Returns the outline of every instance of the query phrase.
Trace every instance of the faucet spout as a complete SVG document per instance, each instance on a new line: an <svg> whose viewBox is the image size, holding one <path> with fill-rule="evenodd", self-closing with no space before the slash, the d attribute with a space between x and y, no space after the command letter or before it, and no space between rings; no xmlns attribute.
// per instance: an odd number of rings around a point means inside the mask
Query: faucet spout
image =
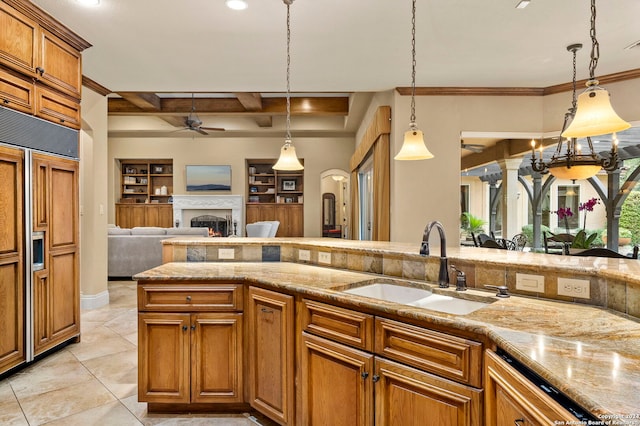
<svg viewBox="0 0 640 426"><path fill-rule="evenodd" d="M434 227L438 230L440 238L440 265L438 279L439 288L447 288L449 287L447 259L446 252L446 238L443 225L438 221L433 221L428 223L423 233L423 238L420 250L420 255L427 256L430 254L429 243L429 237L431 232Z"/></svg>

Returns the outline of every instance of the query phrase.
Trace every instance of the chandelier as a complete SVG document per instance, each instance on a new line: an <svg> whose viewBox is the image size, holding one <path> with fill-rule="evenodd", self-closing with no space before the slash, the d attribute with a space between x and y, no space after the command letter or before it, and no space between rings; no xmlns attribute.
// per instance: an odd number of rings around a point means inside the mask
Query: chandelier
<svg viewBox="0 0 640 426"><path fill-rule="evenodd" d="M280 170L287 171L304 169L304 166L299 161L294 147L292 141L290 127L291 108L290 93L290 44L291 40L290 21L290 6L294 0L283 0L287 8L286 31L287 38L286 55L286 131L285 142L281 149L280 156L277 162L272 168L275 170Z"/></svg>
<svg viewBox="0 0 640 426"><path fill-rule="evenodd" d="M419 130L416 124L415 109L415 87L416 65L415 32L416 0L413 0L412 5L412 74L411 97L411 110L409 130L405 132L404 139L401 149L394 158L396 160L416 160L429 159L434 157L432 153L427 148L424 141L423 132Z"/></svg>
<svg viewBox="0 0 640 426"><path fill-rule="evenodd" d="M618 166L617 145L618 141L614 133L611 150L607 158L602 158L595 152L590 136L585 137L590 151L583 153L582 147L577 141L577 137L563 138L569 123L575 120L577 106L576 91L576 52L582 48L582 44L572 44L566 48L573 54L572 105L565 114L564 121L559 142L554 153L549 161L545 163L542 154L542 144L541 142L538 159L536 157L536 145L535 140L531 140L532 155L531 160L532 170L541 173L550 173L558 179L578 180L587 179L597 174L599 170L603 168L608 171L615 170Z"/></svg>

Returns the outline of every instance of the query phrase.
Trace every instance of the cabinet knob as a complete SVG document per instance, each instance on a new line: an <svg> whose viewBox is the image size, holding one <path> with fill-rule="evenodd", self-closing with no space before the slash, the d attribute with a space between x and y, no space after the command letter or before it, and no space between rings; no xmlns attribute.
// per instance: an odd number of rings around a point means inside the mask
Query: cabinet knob
<svg viewBox="0 0 640 426"><path fill-rule="evenodd" d="M375 383L379 381L380 380L380 376L378 375L373 375L372 377L372 381Z"/></svg>
<svg viewBox="0 0 640 426"><path fill-rule="evenodd" d="M262 307L261 310L262 313L272 314L275 312L271 309L269 309Z"/></svg>
<svg viewBox="0 0 640 426"><path fill-rule="evenodd" d="M36 66L36 72L41 76L43 76L44 72L45 72L44 68L38 66L37 68Z"/></svg>
<svg viewBox="0 0 640 426"><path fill-rule="evenodd" d="M514 421L514 425L517 426L522 426L520 425L524 424L525 420L522 418L518 418L520 419L515 419Z"/></svg>
<svg viewBox="0 0 640 426"><path fill-rule="evenodd" d="M183 331L187 331L188 330L188 326L184 325L182 328Z"/></svg>
<svg viewBox="0 0 640 426"><path fill-rule="evenodd" d="M186 301L189 302L193 299L192 298L189 294L187 297L186 295Z"/></svg>
<svg viewBox="0 0 640 426"><path fill-rule="evenodd" d="M196 326L195 325L191 325L191 330L195 330L196 328Z"/></svg>
<svg viewBox="0 0 640 426"><path fill-rule="evenodd" d="M364 379L366 379L369 375L369 373L367 372L362 372L361 374L361 378Z"/></svg>
<svg viewBox="0 0 640 426"><path fill-rule="evenodd" d="M3 99L3 103L5 104L9 104L11 102L7 99Z"/></svg>

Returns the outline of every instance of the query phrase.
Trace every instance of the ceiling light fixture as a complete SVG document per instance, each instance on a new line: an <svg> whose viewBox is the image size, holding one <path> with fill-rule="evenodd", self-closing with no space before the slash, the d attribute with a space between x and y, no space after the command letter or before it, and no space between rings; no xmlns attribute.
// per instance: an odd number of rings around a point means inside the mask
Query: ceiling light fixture
<svg viewBox="0 0 640 426"><path fill-rule="evenodd" d="M302 170L304 167L297 157L296 152L291 139L290 124L291 109L290 102L290 42L291 38L290 23L290 6L294 0L283 0L287 8L286 33L287 37L286 58L286 133L285 142L281 149L280 156L273 169L286 171L293 170Z"/></svg>
<svg viewBox="0 0 640 426"><path fill-rule="evenodd" d="M531 0L521 0L517 3L516 8L517 9L523 9L527 7L530 4Z"/></svg>
<svg viewBox="0 0 640 426"><path fill-rule="evenodd" d="M248 5L246 1L242 0L226 0L225 3L228 8L235 10L244 10L248 8Z"/></svg>
<svg viewBox="0 0 640 426"><path fill-rule="evenodd" d="M618 167L617 140L614 132L614 141L608 158L601 158L595 151L590 137L586 137L589 147L589 153L583 154L581 145L577 143L577 137L563 138L567 125L576 116L576 52L582 48L582 44L573 44L566 47L573 55L573 77L572 106L565 115L561 136L555 151L548 163L543 162L542 145L540 145L539 158L536 160L536 145L535 140L531 141L532 154L531 163L534 171L542 173L550 173L558 179L578 180L592 178L602 167L606 170L614 170ZM562 152L564 143L567 151Z"/></svg>
<svg viewBox="0 0 640 426"><path fill-rule="evenodd" d="M434 156L428 149L425 144L424 139L423 132L419 130L416 124L415 109L415 92L416 60L415 37L416 0L413 0L412 5L412 70L411 103L411 113L410 117L409 130L405 132L403 143L399 152L394 158L396 160L420 160L433 158Z"/></svg>
<svg viewBox="0 0 640 426"><path fill-rule="evenodd" d="M595 136L617 132L630 128L630 124L620 118L611 106L609 91L599 86L599 82L595 77L595 71L599 57L599 45L596 35L596 9L595 0L591 0L591 16L590 35L592 43L591 56L589 67L590 76L586 84L587 88L579 97L577 103L577 110L574 118L570 125L561 135L565 137L572 138Z"/></svg>

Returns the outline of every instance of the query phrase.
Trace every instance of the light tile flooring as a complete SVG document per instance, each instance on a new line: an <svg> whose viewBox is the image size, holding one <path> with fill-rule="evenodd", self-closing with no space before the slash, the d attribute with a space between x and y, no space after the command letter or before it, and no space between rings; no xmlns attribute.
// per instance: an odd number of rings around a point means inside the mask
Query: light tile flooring
<svg viewBox="0 0 640 426"><path fill-rule="evenodd" d="M259 423L250 414L224 415L172 415L147 413L146 404L137 402L137 311L135 281L109 281L110 304L102 308L81 312L81 342L67 347L0 381L0 425L34 425L63 426L112 425L117 426L140 425L177 425L254 426Z"/></svg>

